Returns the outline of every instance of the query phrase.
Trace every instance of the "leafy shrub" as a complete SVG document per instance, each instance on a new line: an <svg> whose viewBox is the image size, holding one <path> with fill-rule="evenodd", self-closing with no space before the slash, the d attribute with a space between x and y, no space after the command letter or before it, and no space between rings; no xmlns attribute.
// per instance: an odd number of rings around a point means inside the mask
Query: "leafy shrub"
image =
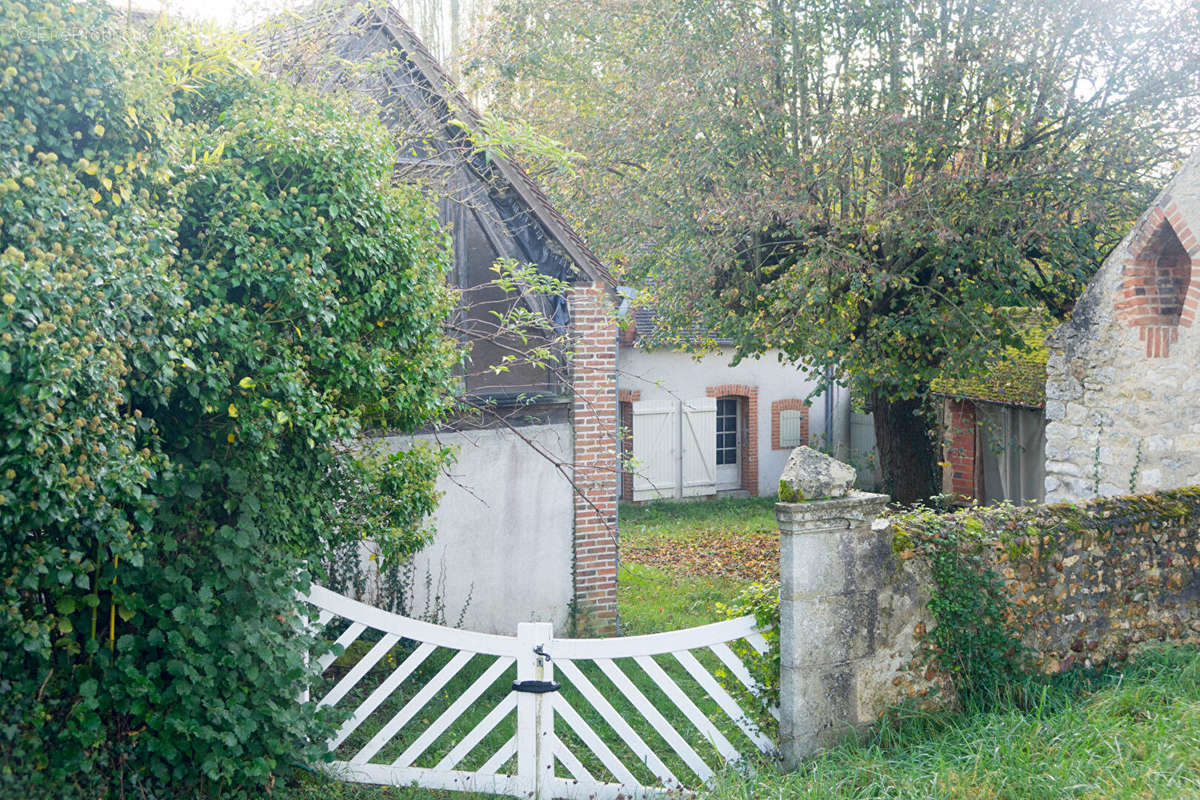
<svg viewBox="0 0 1200 800"><path fill-rule="evenodd" d="M438 415L456 356L440 331L453 299L445 288L446 244L433 211L416 192L390 186L393 150L380 124L340 101L274 85L179 34L155 32L148 41L125 42L105 5L28 6L0 0L0 438L0 692L0 796L261 797L294 762L320 759L330 719L295 700L310 679L308 617L297 600L324 550L371 532L391 558L419 547L442 453L418 448L386 457L350 449L367 413L411 429Z"/></svg>
<svg viewBox="0 0 1200 800"><path fill-rule="evenodd" d="M764 715L778 707L780 700L780 587L777 581L754 582L741 591L728 608L720 604L718 609L731 618L752 614L768 646L767 652L761 654L749 647L740 647L737 653L761 689L756 698Z"/></svg>

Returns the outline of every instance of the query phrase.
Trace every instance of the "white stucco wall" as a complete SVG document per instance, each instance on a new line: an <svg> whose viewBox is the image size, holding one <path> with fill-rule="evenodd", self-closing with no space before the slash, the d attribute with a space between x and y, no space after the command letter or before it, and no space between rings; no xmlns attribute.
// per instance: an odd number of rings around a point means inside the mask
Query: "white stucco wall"
<svg viewBox="0 0 1200 800"><path fill-rule="evenodd" d="M434 541L415 558L415 609L426 607L425 575L433 575L433 592L444 586L443 600L448 620L453 623L466 603L465 629L515 636L518 621L550 621L559 632L565 629L572 592L573 489L553 461L571 462L572 432L569 423L520 427L518 434L508 430L488 430L387 439L387 445L399 448L414 440L432 440L457 447L458 460L437 483L443 495L433 521L437 531Z"/></svg>
<svg viewBox="0 0 1200 800"><path fill-rule="evenodd" d="M1168 356L1149 358L1138 328L1116 318L1114 306L1122 285L1125 263L1135 255L1132 246L1149 211L1106 261L1076 305L1071 321L1059 327L1051 337L1046 398L1046 502L1073 501L1096 495L1113 495L1200 484L1200 422L1195 412L1200 389L1200 323L1177 327L1178 340L1170 343ZM1154 206L1173 200L1187 228L1200 233L1200 155L1195 154L1159 197ZM1192 253L1191 291L1195 294L1200 277L1200 251Z"/></svg>
<svg viewBox="0 0 1200 800"><path fill-rule="evenodd" d="M820 375L807 373L797 366L780 362L774 350L757 359L745 359L736 366L730 366L731 352L723 351L706 354L697 359L688 354L668 349L647 350L640 347L621 346L618 383L620 389L640 392L641 401L667 402L678 399L687 400L706 397L706 387L723 384L743 384L758 387L758 494L765 496L777 494L778 482L790 450L771 450L771 402L789 398L803 399L820 384ZM850 458L850 399L848 390L837 386L833 402L835 444L842 459ZM814 444L824 436L824 395L812 398L809 413L809 434Z"/></svg>

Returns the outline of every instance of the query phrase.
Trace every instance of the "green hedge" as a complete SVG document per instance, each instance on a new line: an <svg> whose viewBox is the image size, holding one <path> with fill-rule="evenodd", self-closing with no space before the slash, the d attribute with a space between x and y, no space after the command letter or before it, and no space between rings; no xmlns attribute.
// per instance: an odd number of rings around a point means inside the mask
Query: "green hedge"
<svg viewBox="0 0 1200 800"><path fill-rule="evenodd" d="M421 544L441 453L419 449L382 459L350 452L367 409L409 429L436 417L446 400L456 356L441 331L453 299L446 287L447 247L433 210L414 190L391 187L392 143L376 119L343 101L273 84L241 67L234 51L161 29L136 38L99 2L26 6L0 0L0 530L0 795L38 797L260 797L299 763L319 759L331 719L295 701L312 674L302 655L310 647L296 593L306 587L317 554L370 532L395 557Z"/></svg>

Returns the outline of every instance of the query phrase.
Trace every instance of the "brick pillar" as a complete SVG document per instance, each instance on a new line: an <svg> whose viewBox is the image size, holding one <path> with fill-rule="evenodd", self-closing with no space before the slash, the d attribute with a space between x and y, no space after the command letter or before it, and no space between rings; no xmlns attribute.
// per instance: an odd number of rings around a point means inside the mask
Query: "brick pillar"
<svg viewBox="0 0 1200 800"><path fill-rule="evenodd" d="M596 633L615 632L617 615L616 592L617 556L617 501L619 482L617 393L616 382L617 327L607 288L602 284L575 284L569 294L574 339L574 356L572 367L574 398L573 406L575 507L574 512L574 591L579 623Z"/></svg>
<svg viewBox="0 0 1200 800"><path fill-rule="evenodd" d="M970 499L976 499L976 408L971 401L946 399L945 404L943 492Z"/></svg>

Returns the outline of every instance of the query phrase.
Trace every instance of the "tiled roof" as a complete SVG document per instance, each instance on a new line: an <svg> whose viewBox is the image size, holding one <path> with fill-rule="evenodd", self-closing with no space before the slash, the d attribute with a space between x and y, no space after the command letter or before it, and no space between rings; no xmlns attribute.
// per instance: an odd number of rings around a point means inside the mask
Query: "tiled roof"
<svg viewBox="0 0 1200 800"><path fill-rule="evenodd" d="M630 312L636 338L642 347L652 348L657 347L675 347L705 344L729 344L732 340L717 336L707 328L697 325L678 332L670 331L660 325L657 314L653 307L648 305L633 305Z"/></svg>
<svg viewBox="0 0 1200 800"><path fill-rule="evenodd" d="M1048 354L1045 339L1054 326L1048 316L1041 312L1017 309L1005 309L1009 312L1025 311L1017 325L1028 349L1023 350L1013 347L1008 347L980 371L971 375L943 375L932 383L934 393L958 399L968 399L1000 404L1039 408L1045 406L1046 365Z"/></svg>

